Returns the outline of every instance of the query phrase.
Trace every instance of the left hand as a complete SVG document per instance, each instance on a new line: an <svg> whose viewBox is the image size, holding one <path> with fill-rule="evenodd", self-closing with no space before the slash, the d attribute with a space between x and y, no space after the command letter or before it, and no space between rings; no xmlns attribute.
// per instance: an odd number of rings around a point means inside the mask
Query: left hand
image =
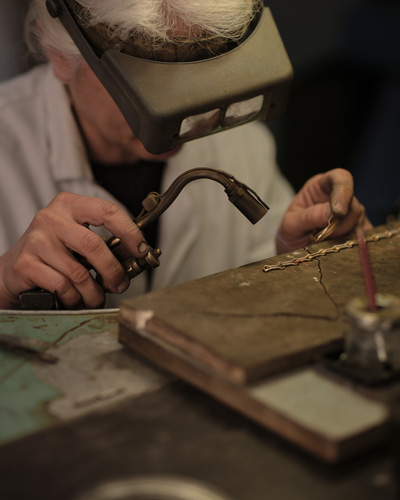
<svg viewBox="0 0 400 500"><path fill-rule="evenodd" d="M372 225L366 216L364 207L354 196L352 175L344 169L334 169L322 174L317 174L308 180L294 198L284 216L276 238L277 253L285 253L306 246L311 243L311 235L327 226L331 214L341 220L331 237L338 237L348 233L360 225L364 230L371 229Z"/></svg>

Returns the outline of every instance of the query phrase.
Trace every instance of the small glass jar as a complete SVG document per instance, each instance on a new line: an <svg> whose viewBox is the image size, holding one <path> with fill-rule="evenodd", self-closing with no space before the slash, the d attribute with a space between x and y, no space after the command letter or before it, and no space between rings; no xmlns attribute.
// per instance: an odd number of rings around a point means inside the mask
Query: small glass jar
<svg viewBox="0 0 400 500"><path fill-rule="evenodd" d="M385 367L395 370L400 370L400 298L395 296L383 294L376 294L376 301L377 310L371 311L366 298L356 298L350 301L346 310L349 321L349 327L345 335L345 362L364 368L373 368Z"/></svg>

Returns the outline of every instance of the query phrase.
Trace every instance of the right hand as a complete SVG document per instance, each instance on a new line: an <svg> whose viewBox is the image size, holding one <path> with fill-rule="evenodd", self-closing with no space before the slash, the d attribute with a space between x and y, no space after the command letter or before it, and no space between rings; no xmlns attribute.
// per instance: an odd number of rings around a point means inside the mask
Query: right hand
<svg viewBox="0 0 400 500"><path fill-rule="evenodd" d="M112 292L121 293L129 287L129 280L121 264L98 234L90 230L89 226L103 226L120 239L123 250L128 255L141 258L147 254L148 246L140 230L128 215L116 204L106 200L67 193L61 193L54 198L47 207L38 212L25 232L15 245L8 250L0 259L0 309L11 309L18 306L18 297L20 292L36 288L40 288L56 292L58 298L66 308L74 308L81 304L88 308L102 307L105 301L105 292L93 278L89 271L73 256L72 251L86 258L102 277L105 286Z"/></svg>

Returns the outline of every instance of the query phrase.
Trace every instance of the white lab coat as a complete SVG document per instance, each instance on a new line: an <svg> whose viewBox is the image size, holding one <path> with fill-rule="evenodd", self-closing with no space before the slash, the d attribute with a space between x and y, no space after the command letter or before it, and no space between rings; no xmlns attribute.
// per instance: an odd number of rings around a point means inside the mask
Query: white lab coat
<svg viewBox="0 0 400 500"><path fill-rule="evenodd" d="M162 251L161 266L154 271L152 289L161 288L266 258L275 253L274 236L283 214L292 198L292 190L276 166L274 140L263 124L251 124L188 143L168 161L162 183L162 193L180 173L191 168L206 167L227 171L256 191L272 210L254 227L228 200L221 185L211 180L197 180L186 186L173 204L161 217L159 245ZM38 210L44 207L59 193L63 191L115 200L109 193L95 183L81 138L72 113L66 92L62 84L54 77L50 66L44 64L0 86L0 255L19 239ZM145 277L139 276L133 280L129 290L122 297L145 292Z"/></svg>

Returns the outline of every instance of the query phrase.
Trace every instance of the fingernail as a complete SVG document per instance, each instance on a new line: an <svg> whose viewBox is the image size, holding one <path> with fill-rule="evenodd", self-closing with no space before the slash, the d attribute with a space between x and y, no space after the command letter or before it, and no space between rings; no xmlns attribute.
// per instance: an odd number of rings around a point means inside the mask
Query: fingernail
<svg viewBox="0 0 400 500"><path fill-rule="evenodd" d="M341 202L339 202L334 205L334 209L335 213L339 215L344 214L345 214L345 205Z"/></svg>
<svg viewBox="0 0 400 500"><path fill-rule="evenodd" d="M146 241L142 241L139 245L138 247L138 251L141 253L146 253L148 250L148 245Z"/></svg>
<svg viewBox="0 0 400 500"><path fill-rule="evenodd" d="M127 281L124 281L119 285L117 289L117 293L120 294L126 291L128 288L130 284L130 280L125 280Z"/></svg>

